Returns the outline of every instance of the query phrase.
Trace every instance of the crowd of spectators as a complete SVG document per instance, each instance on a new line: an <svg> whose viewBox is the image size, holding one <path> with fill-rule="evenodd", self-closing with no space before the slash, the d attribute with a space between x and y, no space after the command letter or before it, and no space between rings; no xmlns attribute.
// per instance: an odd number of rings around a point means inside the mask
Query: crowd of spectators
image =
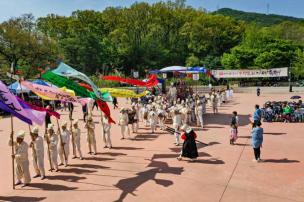
<svg viewBox="0 0 304 202"><path fill-rule="evenodd" d="M265 103L263 108L262 109L262 115L263 121L268 122L304 122L304 105L301 100L297 101L293 101L291 102L285 101L269 101Z"/></svg>

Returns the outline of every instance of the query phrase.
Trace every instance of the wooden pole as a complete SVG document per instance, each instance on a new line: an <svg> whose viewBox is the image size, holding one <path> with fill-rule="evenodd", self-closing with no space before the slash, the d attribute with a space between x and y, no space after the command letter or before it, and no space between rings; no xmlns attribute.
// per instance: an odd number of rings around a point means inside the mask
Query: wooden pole
<svg viewBox="0 0 304 202"><path fill-rule="evenodd" d="M57 120L56 118L57 124L57 125L59 133L60 142L64 156L66 162L67 162L67 158L64 147L62 140L61 131L59 124L58 118Z"/></svg>
<svg viewBox="0 0 304 202"><path fill-rule="evenodd" d="M75 146L75 142L74 138L73 131L72 119L70 119L70 129L72 137L71 139L72 141L73 153L73 157L78 157L76 155Z"/></svg>
<svg viewBox="0 0 304 202"><path fill-rule="evenodd" d="M48 140L49 138L47 132L47 125L45 124L44 138L45 138L47 145L48 155L50 167L50 168L49 172L50 171L52 172L54 169L52 165L50 150ZM45 105L44 103L44 99L42 99L42 103L43 109Z"/></svg>
<svg viewBox="0 0 304 202"><path fill-rule="evenodd" d="M14 155L15 151L14 146L14 129L13 120L13 116L11 113L11 133L10 137L12 145L11 147L12 161L12 165L13 181L13 188L15 191L15 162ZM13 61L11 65L12 67L13 72L12 70L10 80L12 83L12 79L14 72L14 62Z"/></svg>
<svg viewBox="0 0 304 202"><path fill-rule="evenodd" d="M13 117L11 113L11 135L10 137L12 145L11 147L12 159L12 165L13 181L13 189L15 189L15 163L14 158L13 156L15 152L14 145L14 138L13 123Z"/></svg>
<svg viewBox="0 0 304 202"><path fill-rule="evenodd" d="M86 122L87 132L88 139L89 149L89 154L92 154L91 144L91 140L89 136L89 128L88 124L89 126L88 120L87 118Z"/></svg>

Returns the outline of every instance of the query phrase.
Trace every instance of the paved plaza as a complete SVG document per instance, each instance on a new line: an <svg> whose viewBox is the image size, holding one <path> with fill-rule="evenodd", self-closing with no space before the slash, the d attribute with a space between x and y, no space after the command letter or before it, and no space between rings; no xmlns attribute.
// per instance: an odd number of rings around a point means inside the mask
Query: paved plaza
<svg viewBox="0 0 304 202"><path fill-rule="evenodd" d="M235 94L233 100L220 107L219 114L213 115L209 107L205 118L205 130L197 130L198 139L208 145L198 143L199 157L196 162L180 161L176 159L181 147L174 146L174 136L158 129L156 134L151 134L151 130L147 128L140 121L140 129L138 134L132 134L133 139L120 140L120 129L118 125L112 125L112 149L105 149L101 137L100 113L95 110L93 114L97 126L96 131L98 155L92 156L87 154L88 150L86 143L86 131L84 127L84 123L80 120L80 128L82 132L82 149L85 154L84 160L72 159L68 168L60 167L60 172L47 172L47 178L43 181L38 178L33 179L30 186L22 188L18 185L14 191L12 187L11 148L7 145L10 135L10 118L0 119L0 201L21 201L78 202L103 201L101 202L122 201L181 202L187 201L202 202L207 201L214 202L218 201L233 202L240 201L281 202L304 201L304 130L303 123L263 123L264 133L264 140L261 157L264 162L258 163L253 162L253 153L250 136L250 116L253 112L255 103L261 105L267 100L288 100L292 94L264 94L260 97L247 93L242 94ZM231 114L235 109L238 113L240 118L239 137L235 146L229 145L229 127ZM14 118L15 133L21 129L28 131L28 126ZM82 118L81 106L76 106L74 118ZM111 104L111 111L113 119L118 120L119 109L113 110ZM119 99L119 106L129 106L124 99ZM61 119L68 120L68 112L63 110ZM45 167L50 168L45 152ZM29 143L31 137L27 136L25 140ZM31 174L33 174L33 167L30 163Z"/></svg>

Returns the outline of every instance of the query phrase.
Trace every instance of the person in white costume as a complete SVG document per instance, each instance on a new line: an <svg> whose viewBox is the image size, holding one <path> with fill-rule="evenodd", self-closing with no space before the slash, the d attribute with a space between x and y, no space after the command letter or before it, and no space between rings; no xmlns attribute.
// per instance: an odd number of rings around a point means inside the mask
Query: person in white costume
<svg viewBox="0 0 304 202"><path fill-rule="evenodd" d="M14 160L15 158L16 165L15 170L16 168L16 175L17 181L15 185L19 185L22 184L22 181L21 181L23 178L23 186L28 186L31 181L30 173L29 169L28 150L28 145L24 140L25 132L21 130L17 133L16 142L13 142L11 139L9 142L9 146L10 146L14 145L15 149L15 153L13 156Z"/></svg>
<svg viewBox="0 0 304 202"><path fill-rule="evenodd" d="M83 158L81 148L81 132L78 126L78 121L79 121L77 118L76 121L75 119L73 123L72 134L72 138L73 136L72 140L74 141L72 145L73 145L75 152L77 149L77 151L79 155L79 159L82 160L83 160ZM76 156L72 157L75 158L76 158Z"/></svg>
<svg viewBox="0 0 304 202"><path fill-rule="evenodd" d="M34 127L30 133L32 141L30 144L30 146L32 149L33 166L35 170L36 174L33 178L40 177L41 177L42 180L45 179L45 175L44 158L44 142L42 137L40 136L39 135L39 131L38 127Z"/></svg>
<svg viewBox="0 0 304 202"><path fill-rule="evenodd" d="M70 133L67 129L67 123L66 121L62 124L61 128L62 128L61 134L61 138L59 138L59 140L58 151L61 163L60 162L59 166L64 165L65 165L66 168L68 165L69 148L70 140Z"/></svg>

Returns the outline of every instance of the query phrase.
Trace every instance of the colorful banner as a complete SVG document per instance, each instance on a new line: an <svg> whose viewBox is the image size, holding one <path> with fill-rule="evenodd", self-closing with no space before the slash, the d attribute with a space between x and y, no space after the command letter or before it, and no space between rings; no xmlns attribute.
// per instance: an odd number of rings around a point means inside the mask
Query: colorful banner
<svg viewBox="0 0 304 202"><path fill-rule="evenodd" d="M57 118L58 119L60 119L60 114L55 111L53 111L49 109L41 107L36 106L29 103L21 99L18 97L17 98L20 103L20 99L21 100L22 100L21 102L23 102L27 104L28 106L34 110L39 111L45 112L51 116L53 116Z"/></svg>
<svg viewBox="0 0 304 202"><path fill-rule="evenodd" d="M103 101L110 102L114 101L113 100L112 95L111 97L110 93L106 92L101 92L102 98L103 96ZM92 92L93 90L91 86L87 84L83 83L78 83L79 85L87 89L88 91Z"/></svg>
<svg viewBox="0 0 304 202"><path fill-rule="evenodd" d="M115 125L115 121L111 118L110 110L106 102L105 102L101 100L96 100L98 106L103 113L104 111L104 113L107 117L109 121L109 123L114 123Z"/></svg>
<svg viewBox="0 0 304 202"><path fill-rule="evenodd" d="M55 85L59 87L67 87L68 89L73 90L76 94L76 95L84 98L89 97L94 99L96 96L95 97L94 93L90 93L87 89L81 86L75 82L64 77L60 76L56 74L51 71L48 71L42 75L42 78L45 80L50 82Z"/></svg>
<svg viewBox="0 0 304 202"><path fill-rule="evenodd" d="M146 87L153 87L157 85L158 83L157 76L153 74L153 75L150 76L146 82L139 80L135 79L121 78L123 77L113 76L104 76L100 78L106 80L107 80L120 82L129 84L137 86Z"/></svg>
<svg viewBox="0 0 304 202"><path fill-rule="evenodd" d="M217 78L252 78L271 77L287 77L288 75L288 68L286 67L284 68L265 69L247 70L212 70L212 75Z"/></svg>
<svg viewBox="0 0 304 202"><path fill-rule="evenodd" d="M150 91L145 91L141 93L137 94L134 91L126 89L122 89L108 88L102 88L98 89L103 93L104 92L109 92L113 97L128 98L139 98L144 96L148 94L149 92Z"/></svg>
<svg viewBox="0 0 304 202"><path fill-rule="evenodd" d="M29 118L34 122L39 125L43 125L44 121L45 121L46 111L38 111L31 108L25 101L20 98L16 97L18 101L22 107L27 113L28 114L28 118Z"/></svg>
<svg viewBox="0 0 304 202"><path fill-rule="evenodd" d="M92 88L97 98L103 100L103 98L100 92L99 92L97 87L89 77L84 74L61 62L58 67L54 70L52 72L56 74L61 76L68 77L76 78L85 82L89 84Z"/></svg>
<svg viewBox="0 0 304 202"><path fill-rule="evenodd" d="M32 83L28 81L22 81L21 84L29 89L40 97L45 100L61 100L67 102L76 102L81 103L75 95L75 92L67 89L66 87L60 88L59 89L51 87Z"/></svg>
<svg viewBox="0 0 304 202"><path fill-rule="evenodd" d="M7 86L0 81L0 108L5 111L10 113L21 120L27 123L28 124L32 125L32 121L29 116L27 112L25 111L17 100L15 96L8 90Z"/></svg>
<svg viewBox="0 0 304 202"><path fill-rule="evenodd" d="M75 91L76 95L85 98L91 98L96 99L96 97L94 93L92 92L90 92L85 88L76 83L75 82L64 77L59 76L50 71L47 72L42 75L42 77L43 79L48 81L59 87L63 87L65 86L70 89ZM99 100L100 108L105 114L111 122L115 123L111 117L109 108L108 107L106 103L106 102Z"/></svg>

